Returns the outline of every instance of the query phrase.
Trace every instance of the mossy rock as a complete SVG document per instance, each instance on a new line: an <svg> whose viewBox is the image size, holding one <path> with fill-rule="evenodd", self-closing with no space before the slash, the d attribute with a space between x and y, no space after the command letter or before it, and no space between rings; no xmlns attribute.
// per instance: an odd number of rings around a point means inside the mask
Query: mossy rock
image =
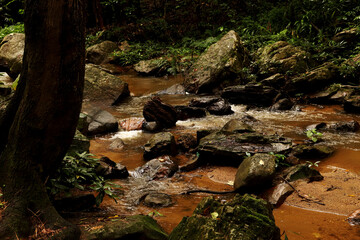
<svg viewBox="0 0 360 240"><path fill-rule="evenodd" d="M245 194L244 196L237 194L231 202L223 203L211 197L204 198L198 205L191 217L184 217L178 226L174 229L169 238L171 240L180 240L184 239L201 240L205 239L218 240L222 239L237 240L263 240L270 239L275 240L280 239L280 230L275 224L271 206L264 200L251 195Z"/></svg>
<svg viewBox="0 0 360 240"><path fill-rule="evenodd" d="M334 153L334 149L333 147L321 144L309 145L305 144L301 144L296 146L293 148L293 155L301 159L310 159L325 158L333 154Z"/></svg>
<svg viewBox="0 0 360 240"><path fill-rule="evenodd" d="M319 181L323 180L323 176L320 173L320 172L315 169L310 167L306 164L301 164L289 168L285 170L283 174L288 182L291 182L302 179L304 180L308 180L309 182L314 181Z"/></svg>
<svg viewBox="0 0 360 240"><path fill-rule="evenodd" d="M148 216L140 215L137 215L124 218L116 218L109 222L103 223L88 230L84 230L85 239L92 240L109 240L132 239L155 240L163 240L168 239L168 235L164 231L157 223L154 219Z"/></svg>

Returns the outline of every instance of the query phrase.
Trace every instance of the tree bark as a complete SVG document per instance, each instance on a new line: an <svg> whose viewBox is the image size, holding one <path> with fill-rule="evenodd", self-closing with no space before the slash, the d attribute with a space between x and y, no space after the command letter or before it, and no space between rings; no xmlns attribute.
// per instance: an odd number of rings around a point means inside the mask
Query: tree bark
<svg viewBox="0 0 360 240"><path fill-rule="evenodd" d="M0 121L0 183L7 206L3 213L0 225L0 239L11 239L27 237L33 233L38 224L44 224L48 238L59 239L78 239L80 235L79 229L62 218L51 204L46 191L45 182L48 177L52 175L63 158L72 141L81 107L84 76L85 36L85 0L27 0L25 4L25 30L26 38L22 72L17 91Z"/></svg>

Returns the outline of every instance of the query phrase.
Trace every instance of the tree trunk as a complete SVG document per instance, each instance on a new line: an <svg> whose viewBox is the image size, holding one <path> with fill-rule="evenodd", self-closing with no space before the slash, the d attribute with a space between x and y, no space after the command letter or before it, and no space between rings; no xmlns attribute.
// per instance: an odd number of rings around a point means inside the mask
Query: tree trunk
<svg viewBox="0 0 360 240"><path fill-rule="evenodd" d="M27 237L34 233L35 228L43 224L45 228L46 238L61 239L79 239L80 232L78 228L64 220L53 207L48 197L44 183L48 177L52 175L63 158L72 140L76 127L79 114L81 108L84 74L85 34L84 0L27 0L25 7L25 50L21 77L17 91L0 122L0 183L7 206L3 213L0 225L0 239L12 239L18 237Z"/></svg>

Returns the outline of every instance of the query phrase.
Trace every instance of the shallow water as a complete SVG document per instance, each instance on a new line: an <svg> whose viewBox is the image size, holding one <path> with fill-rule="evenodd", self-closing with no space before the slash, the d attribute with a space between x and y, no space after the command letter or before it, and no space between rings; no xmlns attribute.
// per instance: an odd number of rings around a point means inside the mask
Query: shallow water
<svg viewBox="0 0 360 240"><path fill-rule="evenodd" d="M172 195L176 203L171 207L156 210L165 216L155 217L168 233L181 221L183 216L189 216L205 194L180 195L178 194L192 188L205 188L217 191L233 190L228 183L234 179L236 168L213 167L209 166L186 173L177 173L173 178L145 183L138 179L132 179L115 181L124 187L124 197L116 204L111 200L106 200L102 207L116 214L130 215L139 213L146 214L155 210L141 205L136 205L132 202L140 188L154 189ZM176 134L187 132L195 134L198 129L220 129L228 120L248 114L260 120L252 126L255 130L269 134L277 133L292 138L296 141L300 141L306 138L304 132L305 127L311 124L322 122L329 123L340 121L355 120L360 121L359 116L344 113L342 108L338 106L300 106L298 111L271 112L266 110L247 110L245 105L233 105L232 108L235 113L227 116L208 116L204 118L177 122L176 127L168 130ZM285 232L290 239L360 239L360 227L351 227L345 220L346 216L310 211L284 205L274 211L277 225ZM103 155L123 164L131 171L145 163L142 157L143 149L142 147L153 134L140 131L121 131L112 134L91 140L91 152L97 155ZM145 102L149 100L151 93L164 89L183 80L180 76L172 78L150 78L137 76L132 73L128 73L119 77L129 83L129 88L133 97L116 107L107 107L108 110L121 120L129 117L142 117L142 109ZM360 175L360 133L343 133L337 134L325 132L323 136L324 141L336 148L335 154L327 159L321 161L319 168L321 172L329 171L329 166L343 168ZM173 105L186 105L195 95L162 95L161 100ZM112 139L120 137L125 143L125 148L120 151L109 151L108 147ZM187 161L185 156L179 156L174 160L181 164ZM219 196L223 199L231 198L232 194L225 196Z"/></svg>

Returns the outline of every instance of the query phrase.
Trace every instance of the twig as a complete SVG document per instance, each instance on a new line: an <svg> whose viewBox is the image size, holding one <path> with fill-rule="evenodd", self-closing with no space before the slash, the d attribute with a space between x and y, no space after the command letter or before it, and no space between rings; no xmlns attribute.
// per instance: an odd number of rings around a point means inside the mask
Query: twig
<svg viewBox="0 0 360 240"><path fill-rule="evenodd" d="M315 203L321 205L323 205L324 207L325 204L319 201L314 200L303 195L291 184L283 177L281 177L284 181L286 183L298 194L298 196L306 201Z"/></svg>

